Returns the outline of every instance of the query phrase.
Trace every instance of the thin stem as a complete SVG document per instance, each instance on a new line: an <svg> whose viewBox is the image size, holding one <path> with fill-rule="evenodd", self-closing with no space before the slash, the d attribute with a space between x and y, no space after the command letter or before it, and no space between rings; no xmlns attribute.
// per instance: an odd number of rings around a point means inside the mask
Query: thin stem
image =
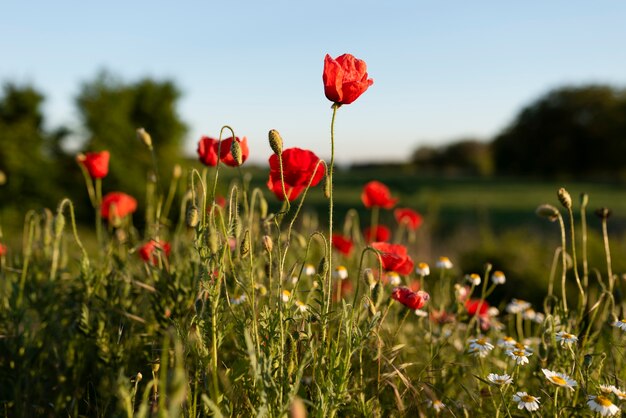
<svg viewBox="0 0 626 418"><path fill-rule="evenodd" d="M567 268L566 255L566 237L565 226L561 215L559 212L558 216L561 232L562 270L562 294L564 313L566 316L568 312L567 300L566 287L566 272Z"/></svg>

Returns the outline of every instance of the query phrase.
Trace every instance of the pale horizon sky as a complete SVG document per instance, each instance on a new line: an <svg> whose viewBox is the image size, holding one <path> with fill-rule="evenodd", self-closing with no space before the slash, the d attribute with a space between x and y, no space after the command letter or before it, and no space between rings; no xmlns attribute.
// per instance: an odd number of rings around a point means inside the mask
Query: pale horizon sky
<svg viewBox="0 0 626 418"><path fill-rule="evenodd" d="M82 82L92 80L102 68L130 82L146 76L174 80L183 93L178 110L190 129L185 150L192 155L201 134L216 136L222 125L232 125L238 136L248 136L252 162L265 162L271 153L266 136L270 128L280 131L287 147L309 148L325 159L329 156L330 103L324 96L321 78L324 54L335 56L348 52L365 61L375 84L354 103L340 108L336 124L336 157L340 163L407 159L419 145L437 145L465 137L489 139L510 123L520 109L550 89L571 84L604 83L620 87L626 86L626 24L626 3L603 1L458 2L399 1L383 3L372 1L278 1L184 2L142 1L124 2L117 0L99 3L72 1L43 2L25 1L0 3L0 82L31 83L47 96L44 109L49 126L65 124L76 130L80 128L74 101Z"/></svg>

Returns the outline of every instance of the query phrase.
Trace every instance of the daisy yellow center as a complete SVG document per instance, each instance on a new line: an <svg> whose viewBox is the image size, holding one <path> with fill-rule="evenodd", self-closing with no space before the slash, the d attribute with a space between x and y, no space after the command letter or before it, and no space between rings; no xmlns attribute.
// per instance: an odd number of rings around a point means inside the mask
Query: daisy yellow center
<svg viewBox="0 0 626 418"><path fill-rule="evenodd" d="M562 336L562 338L567 339L571 339L575 336L573 334L565 333L563 333Z"/></svg>
<svg viewBox="0 0 626 418"><path fill-rule="evenodd" d="M626 319L621 319L620 322L624 324L626 324Z"/></svg>
<svg viewBox="0 0 626 418"><path fill-rule="evenodd" d="M427 264L422 262L423 263L419 263L418 266L419 268L423 270L424 269L428 267L428 265Z"/></svg>
<svg viewBox="0 0 626 418"><path fill-rule="evenodd" d="M476 345L477 344L483 346L487 344L487 343L486 339L482 338L475 340Z"/></svg>
<svg viewBox="0 0 626 418"><path fill-rule="evenodd" d="M600 395L595 398L596 403L604 407L609 407L613 404L612 403L608 398L601 395Z"/></svg>
<svg viewBox="0 0 626 418"><path fill-rule="evenodd" d="M535 397L530 395L525 395L521 397L521 401L527 403L533 402L535 401Z"/></svg>
<svg viewBox="0 0 626 418"><path fill-rule="evenodd" d="M503 341L508 342L512 342L515 340L511 337L506 336L506 337L503 338Z"/></svg>
<svg viewBox="0 0 626 418"><path fill-rule="evenodd" d="M506 383L507 380L504 378L497 378L496 377L495 382L499 384L503 384Z"/></svg>
<svg viewBox="0 0 626 418"><path fill-rule="evenodd" d="M515 346L518 350L523 350L525 348L524 344L517 342L516 341Z"/></svg>
<svg viewBox="0 0 626 418"><path fill-rule="evenodd" d="M553 383L558 385L563 386L567 385L567 384L566 380L559 376L554 376L550 377L550 379Z"/></svg>
<svg viewBox="0 0 626 418"><path fill-rule="evenodd" d="M515 351L514 350L513 355L519 357L524 357L526 353L523 351Z"/></svg>

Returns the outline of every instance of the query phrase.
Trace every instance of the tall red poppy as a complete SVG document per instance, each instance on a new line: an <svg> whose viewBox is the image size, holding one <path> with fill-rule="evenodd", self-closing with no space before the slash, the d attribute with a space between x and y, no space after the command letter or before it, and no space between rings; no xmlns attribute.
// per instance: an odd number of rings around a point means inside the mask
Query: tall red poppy
<svg viewBox="0 0 626 418"><path fill-rule="evenodd" d="M392 198L390 191L386 185L378 181L369 181L364 187L361 196L362 201L366 208L379 207L386 209L391 209L396 203L398 199Z"/></svg>
<svg viewBox="0 0 626 418"><path fill-rule="evenodd" d="M222 140L221 145L220 144L220 140L206 136L202 136L198 144L197 151L200 160L204 165L211 166L216 166L219 159L225 164L231 166L239 166L232 155L231 150L233 139L232 137L227 138ZM247 142L247 137L240 138L236 136L235 140L240 144L242 155L242 163L245 162L249 155L249 150ZM218 148L219 150L219 158L218 155Z"/></svg>
<svg viewBox="0 0 626 418"><path fill-rule="evenodd" d="M122 218L134 212L137 208L137 201L131 196L122 192L111 192L104 196L102 201L101 212L101 217L108 219L112 216L116 216ZM113 206L115 208L114 213L112 210Z"/></svg>
<svg viewBox="0 0 626 418"><path fill-rule="evenodd" d="M367 67L366 63L350 54L344 54L334 59L327 54L324 61L323 79L325 94L329 100L338 104L349 104L353 102L373 84L373 79L368 79Z"/></svg>
<svg viewBox="0 0 626 418"><path fill-rule="evenodd" d="M399 274L405 275L410 273L413 269L414 263L407 253L407 249L405 246L398 244L391 244L384 242L375 242L370 244L371 247L379 251L383 269L387 271L394 271Z"/></svg>
<svg viewBox="0 0 626 418"><path fill-rule="evenodd" d="M349 238L339 234L333 234L332 239L332 243L335 248L343 255L349 256L352 251L354 244Z"/></svg>
<svg viewBox="0 0 626 418"><path fill-rule="evenodd" d="M168 242L157 242L153 240L150 240L139 249L138 253L142 260L146 262L150 262L154 265L158 265L158 256L157 251L161 251L164 253L165 257L169 257L171 247Z"/></svg>
<svg viewBox="0 0 626 418"><path fill-rule="evenodd" d="M295 200L304 190L310 183L313 187L318 184L324 176L324 170L320 162L321 160L311 151L298 148L290 148L282 151L283 175L285 188L284 193L282 187L280 165L278 156L274 153L269 159L270 169L270 173L267 185L270 190L274 193L279 200L284 200L285 193L289 201Z"/></svg>
<svg viewBox="0 0 626 418"><path fill-rule="evenodd" d="M87 170L89 174L92 179L100 179L106 177L108 173L109 169L109 165L110 155L109 151L102 151L100 152L88 152L83 155L82 154L77 157L77 161L84 166Z"/></svg>
<svg viewBox="0 0 626 418"><path fill-rule="evenodd" d="M366 227L364 230L364 237L367 243L380 241L382 242L390 240L391 235L391 230L387 227L383 225L377 225L375 231L370 227Z"/></svg>
<svg viewBox="0 0 626 418"><path fill-rule="evenodd" d="M398 208L394 210L394 215L398 224L402 225L406 225L407 228L411 230L415 230L419 228L423 222L422 216L417 212L412 209L408 208Z"/></svg>
<svg viewBox="0 0 626 418"><path fill-rule="evenodd" d="M472 316L487 317L490 306L488 302L484 300L480 299L470 299L465 302L465 307L469 315Z"/></svg>
<svg viewBox="0 0 626 418"><path fill-rule="evenodd" d="M428 293L421 291L414 292L410 289L406 287L398 287L393 289L391 296L393 299L401 303L411 309L416 310L422 308L429 299L430 297Z"/></svg>

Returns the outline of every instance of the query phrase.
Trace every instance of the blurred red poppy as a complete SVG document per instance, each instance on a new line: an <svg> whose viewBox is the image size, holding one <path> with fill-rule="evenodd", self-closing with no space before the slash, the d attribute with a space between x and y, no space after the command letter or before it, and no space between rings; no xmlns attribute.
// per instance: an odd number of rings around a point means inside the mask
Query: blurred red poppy
<svg viewBox="0 0 626 418"><path fill-rule="evenodd" d="M364 231L364 237L367 242L388 241L391 236L391 230L387 227L383 225L377 225L374 232L371 227L366 227Z"/></svg>
<svg viewBox="0 0 626 418"><path fill-rule="evenodd" d="M383 183L376 181L369 181L364 187L361 196L362 201L366 208L374 207L374 206L386 209L391 209L396 203L398 199L393 199L389 190Z"/></svg>
<svg viewBox="0 0 626 418"><path fill-rule="evenodd" d="M490 306L488 302L484 300L480 299L470 299L465 302L465 307L469 315L473 316L477 315L483 317L488 315L488 311Z"/></svg>
<svg viewBox="0 0 626 418"><path fill-rule="evenodd" d="M413 269L414 263L407 253L407 249L405 246L398 244L391 244L384 242L372 242L371 247L379 251L382 262L383 269L387 271L394 271L399 274L405 275L410 273Z"/></svg>
<svg viewBox="0 0 626 418"><path fill-rule="evenodd" d="M8 250L6 245L2 244L0 244L0 256L6 255L7 251Z"/></svg>
<svg viewBox="0 0 626 418"><path fill-rule="evenodd" d="M280 165L278 156L274 154L269 158L270 170L270 175L267 184L268 188L274 193L279 200L284 200L285 193L289 201L295 200L306 188L310 182L311 186L315 186L321 181L324 176L324 170L319 158L311 151L298 148L289 148L282 152L283 175L285 188L284 193L282 188Z"/></svg>
<svg viewBox="0 0 626 418"><path fill-rule="evenodd" d="M394 210L394 215L397 222L401 225L406 225L407 228L411 230L415 230L419 228L423 222L422 216L417 212L411 209L407 208L398 208Z"/></svg>
<svg viewBox="0 0 626 418"><path fill-rule="evenodd" d="M232 137L223 139L220 146L219 140L212 137L202 136L198 144L197 151L200 160L204 165L211 166L216 166L218 161L218 148L219 150L219 158L224 164L235 167L239 165L232 156L231 149L233 141ZM247 142L247 137L240 138L236 136L235 140L240 144L242 156L242 163L246 161L249 155L249 150Z"/></svg>
<svg viewBox="0 0 626 418"><path fill-rule="evenodd" d="M138 253L141 258L146 262L150 262L154 265L158 265L158 255L157 251L162 251L165 257L169 257L171 249L170 243L166 242L161 242L157 243L155 240L150 240L140 248Z"/></svg>
<svg viewBox="0 0 626 418"><path fill-rule="evenodd" d="M415 292L406 287L398 287L393 289L391 296L393 299L401 303L411 309L416 310L422 308L429 299L428 293L421 291Z"/></svg>
<svg viewBox="0 0 626 418"><path fill-rule="evenodd" d="M108 173L109 169L109 165L110 155L109 151L102 151L100 152L88 152L83 155L82 154L77 157L77 161L84 166L87 170L89 174L92 179L100 179L106 177Z"/></svg>
<svg viewBox="0 0 626 418"><path fill-rule="evenodd" d="M331 101L340 104L349 104L353 102L373 84L373 79L368 79L367 66L364 61L356 58L350 54L344 54L334 59L327 54L324 61L323 78L324 88L326 97Z"/></svg>
<svg viewBox="0 0 626 418"><path fill-rule="evenodd" d="M111 192L104 196L102 201L101 212L101 217L108 219L112 216L116 216L122 218L129 214L133 213L137 208L137 201L131 196L122 192ZM114 206L114 211L111 210Z"/></svg>
<svg viewBox="0 0 626 418"><path fill-rule="evenodd" d="M344 255L349 256L352 251L354 244L349 238L339 234L333 234L332 239L332 244L340 253Z"/></svg>

